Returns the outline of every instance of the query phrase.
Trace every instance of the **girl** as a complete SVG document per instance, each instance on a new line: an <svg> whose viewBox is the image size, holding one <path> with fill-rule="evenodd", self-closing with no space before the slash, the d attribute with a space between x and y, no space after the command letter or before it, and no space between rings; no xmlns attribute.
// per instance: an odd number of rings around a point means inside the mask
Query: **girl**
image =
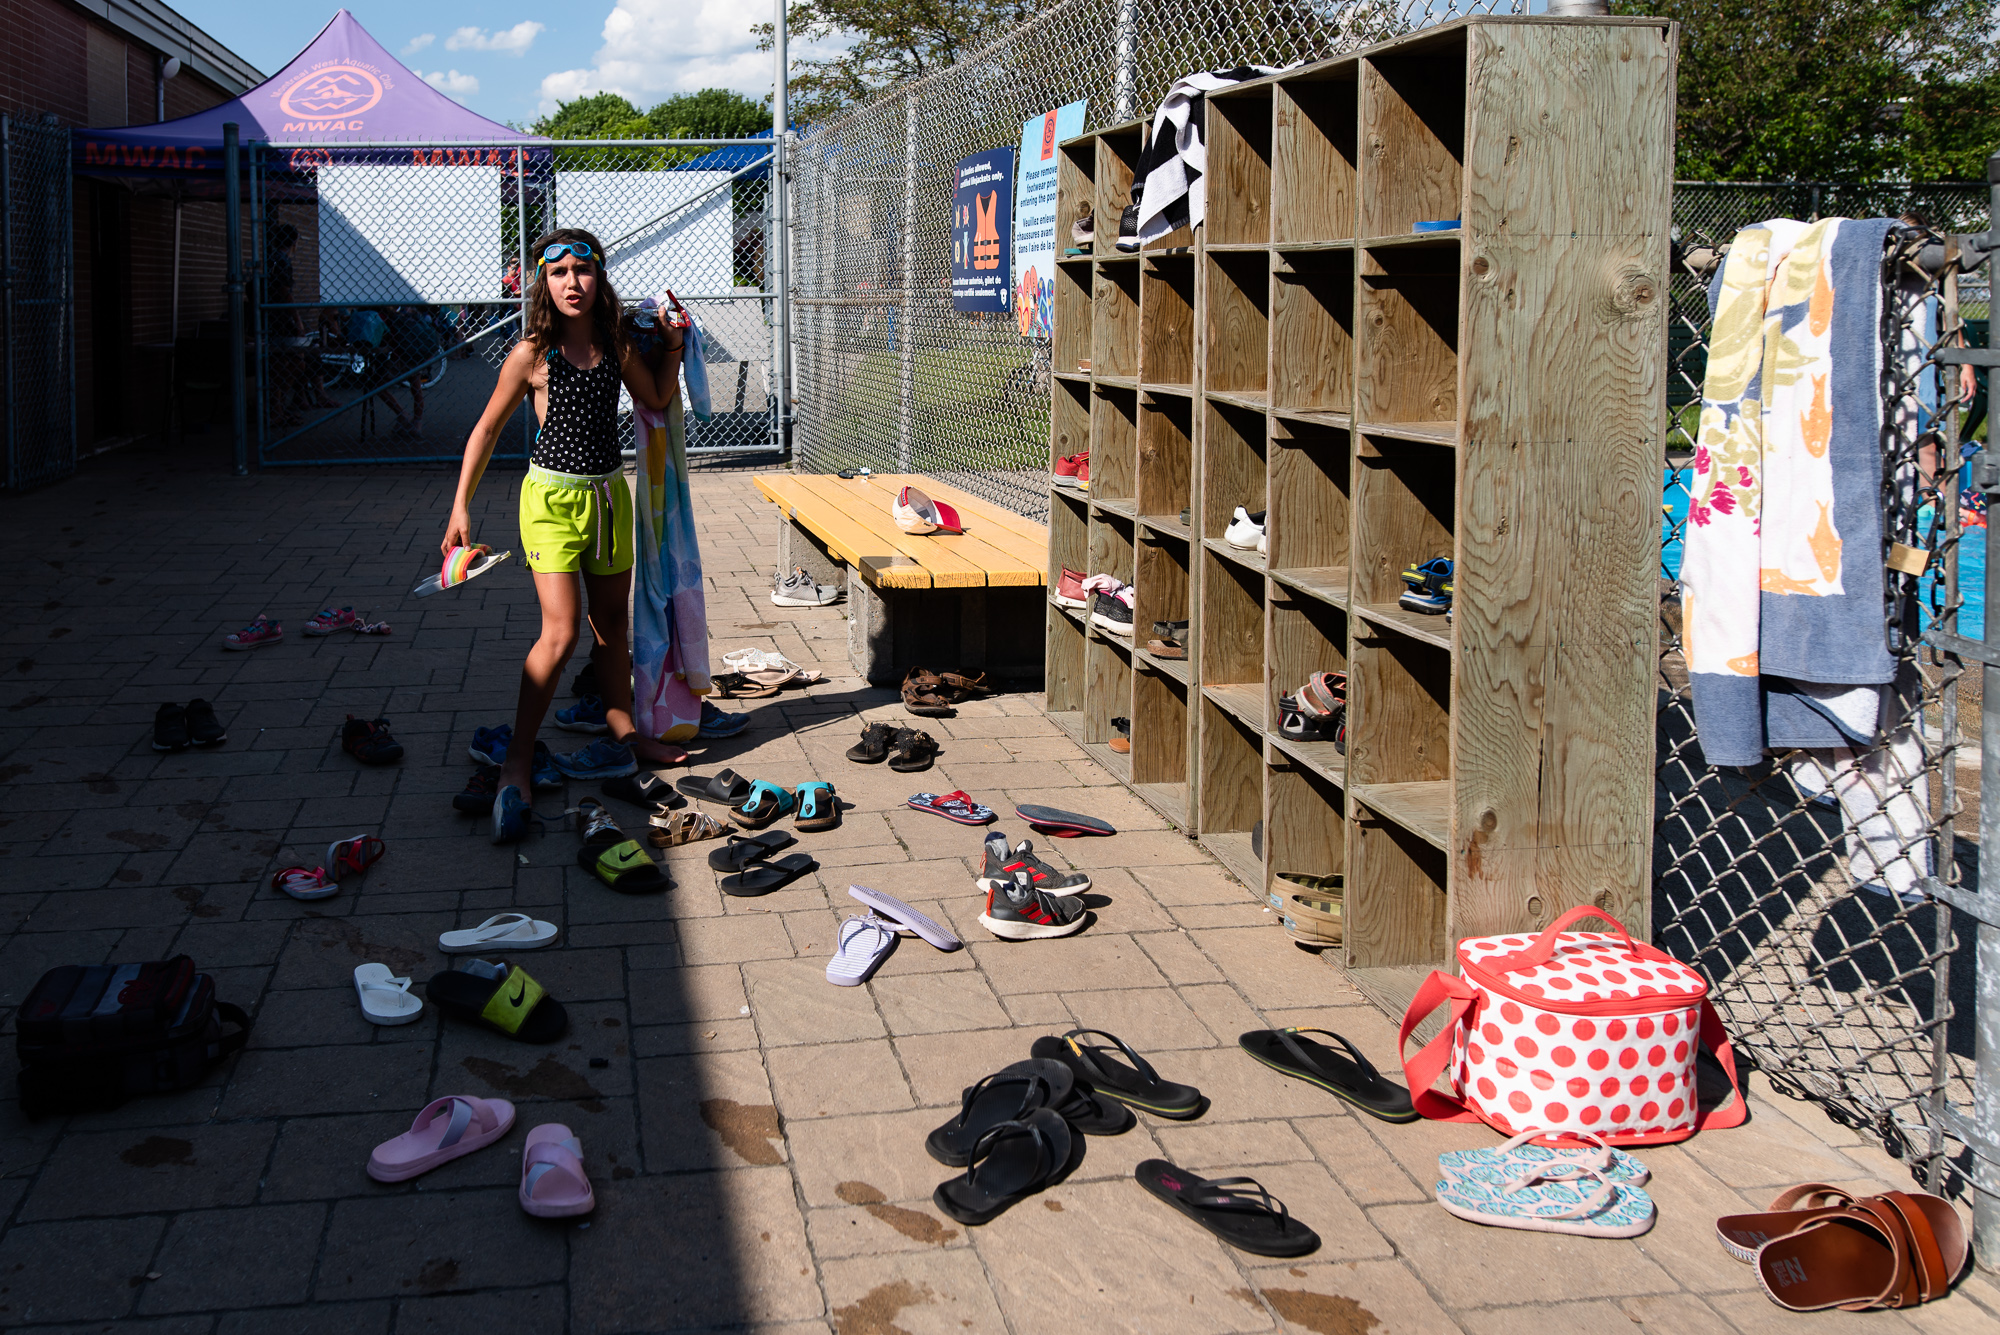
<svg viewBox="0 0 2000 1335"><path fill-rule="evenodd" d="M539 429L518 503L521 540L542 609L542 630L524 665L512 735L506 743L492 816L494 842L518 841L526 831L537 735L577 638L581 594L587 594L594 663L605 701L609 738L554 760L572 778L603 778L636 772L634 752L655 764L679 763L686 753L635 734L627 609L635 555L632 500L616 435L620 383L640 405L664 412L677 394L682 331L664 328L666 355L651 369L628 343L600 242L588 232L562 228L538 240L529 252L535 263L524 312L524 335L501 365L496 389L467 442L458 489L442 543L443 552L472 543L469 506L503 425L531 392Z"/></svg>

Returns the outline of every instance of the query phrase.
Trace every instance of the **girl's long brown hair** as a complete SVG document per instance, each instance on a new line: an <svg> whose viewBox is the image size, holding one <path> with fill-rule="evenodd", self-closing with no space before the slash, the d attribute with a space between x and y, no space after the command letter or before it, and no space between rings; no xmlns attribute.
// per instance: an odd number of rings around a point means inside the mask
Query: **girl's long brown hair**
<svg viewBox="0 0 2000 1335"><path fill-rule="evenodd" d="M550 245L580 241L588 244L596 258L593 262L597 277L596 295L589 313L593 342L600 352L622 365L625 349L620 303L603 264L604 249L596 236L582 229L562 228L547 234L533 242L528 257L535 266L533 279L527 291L523 336L544 356L557 347L560 340L556 314L539 258Z"/></svg>

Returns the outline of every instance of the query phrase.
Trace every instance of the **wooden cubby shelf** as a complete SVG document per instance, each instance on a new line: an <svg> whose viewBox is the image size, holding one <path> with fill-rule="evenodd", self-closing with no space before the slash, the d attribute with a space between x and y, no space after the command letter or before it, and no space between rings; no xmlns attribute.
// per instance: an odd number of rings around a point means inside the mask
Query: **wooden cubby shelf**
<svg viewBox="0 0 2000 1335"><path fill-rule="evenodd" d="M1473 17L1211 93L1206 99L1206 219L1122 256L1110 249L1136 170L1144 123L1111 126L1060 145L1058 228L1094 211L1095 252L1057 265L1050 458L1091 450L1091 493L1051 489L1051 580L1063 565L1135 584L1135 635L1128 641L1050 605L1047 706L1061 728L1261 895L1276 874L1345 876L1345 942L1335 954L1367 997L1395 1012L1466 935L1537 931L1572 906L1595 904L1648 933L1658 519L1645 490L1628 484L1660 467L1665 423L1665 286L1678 28L1657 18ZM1285 736L1280 702L1320 671L1347 675L1345 742ZM1402 570L1437 556L1454 561L1454 617L1404 610ZM1154 621L1189 621L1188 658L1163 658L1146 649ZM1223 538L1238 509L1264 516L1264 551L1234 549ZM1108 751L1113 716L1133 720L1130 755Z"/></svg>

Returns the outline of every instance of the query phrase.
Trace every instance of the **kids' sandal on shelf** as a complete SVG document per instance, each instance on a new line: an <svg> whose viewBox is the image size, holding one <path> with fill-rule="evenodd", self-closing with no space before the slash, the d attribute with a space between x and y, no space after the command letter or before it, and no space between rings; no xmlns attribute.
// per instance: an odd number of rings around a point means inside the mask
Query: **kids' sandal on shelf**
<svg viewBox="0 0 2000 1335"><path fill-rule="evenodd" d="M454 547L444 558L440 573L426 578L413 587L412 592L415 596L426 597L458 586L485 573L511 557L511 551L494 554L491 548L483 543L472 546Z"/></svg>
<svg viewBox="0 0 2000 1335"><path fill-rule="evenodd" d="M295 866L279 869L273 873L270 883L272 888L299 900L308 901L325 899L339 892L339 885L322 867L309 869Z"/></svg>
<svg viewBox="0 0 2000 1335"><path fill-rule="evenodd" d="M594 1193L583 1164L581 1144L568 1126L549 1122L532 1128L525 1139L521 1164L522 1172L517 1198L523 1210L532 1216L543 1218L568 1218L590 1213L595 1207Z"/></svg>
<svg viewBox="0 0 2000 1335"><path fill-rule="evenodd" d="M615 891L626 894L650 893L670 888L671 882L640 844L623 833L599 802L592 798L583 798L576 810L583 834L583 842L576 856L577 863Z"/></svg>
<svg viewBox="0 0 2000 1335"><path fill-rule="evenodd" d="M1633 1238L1650 1231L1658 1215L1653 1200L1641 1187L1611 1182L1579 1164L1525 1170L1517 1177L1497 1183L1468 1178L1443 1179L1434 1186L1439 1205L1453 1216L1482 1225L1601 1238Z"/></svg>
<svg viewBox="0 0 2000 1335"><path fill-rule="evenodd" d="M723 893L737 897L756 897L776 891L817 868L819 864L808 854L799 853L775 860L754 863L744 871L721 879L719 886Z"/></svg>
<svg viewBox="0 0 2000 1335"><path fill-rule="evenodd" d="M1053 837L1108 836L1117 834L1115 828L1106 822L1090 816L1037 804L1016 804L1016 813L1038 833Z"/></svg>
<svg viewBox="0 0 2000 1335"><path fill-rule="evenodd" d="M963 825L976 826L988 824L996 819L996 813L990 808L972 801L968 794L960 790L945 794L919 793L911 796L905 804L912 809L933 813Z"/></svg>
<svg viewBox="0 0 2000 1335"><path fill-rule="evenodd" d="M679 779L674 786L679 792L693 798L733 806L742 802L751 792L751 783L731 769L724 769L714 776L706 778L690 775Z"/></svg>
<svg viewBox="0 0 2000 1335"><path fill-rule="evenodd" d="M846 759L856 763L865 764L880 763L888 758L890 749L900 728L890 724L877 722L866 725L857 743L845 752Z"/></svg>
<svg viewBox="0 0 2000 1335"><path fill-rule="evenodd" d="M373 1180L388 1183L407 1181L452 1160L462 1157L503 1138L515 1123L515 1107L506 1100L453 1095L436 1099L417 1114L410 1130L375 1147L366 1170Z"/></svg>
<svg viewBox="0 0 2000 1335"><path fill-rule="evenodd" d="M732 831L734 826L699 811L663 812L649 819L648 841L656 848L678 847L690 843L718 838Z"/></svg>
<svg viewBox="0 0 2000 1335"><path fill-rule="evenodd" d="M731 809L735 823L747 829L762 829L794 809L795 799L790 791L764 780L759 780L752 783L745 797Z"/></svg>
<svg viewBox="0 0 2000 1335"><path fill-rule="evenodd" d="M557 1041L567 1032L568 1020L564 1008L533 978L509 962L468 959L458 968L437 973L426 984L427 999L442 1012L462 1020L477 1023L521 1042L541 1044Z"/></svg>
<svg viewBox="0 0 2000 1335"><path fill-rule="evenodd" d="M1453 575L1453 562L1451 558L1441 556L1407 566L1401 573L1401 579L1411 590L1432 593L1440 592Z"/></svg>
<svg viewBox="0 0 2000 1335"><path fill-rule="evenodd" d="M963 1225L978 1225L990 1221L1019 1200L1050 1185L1068 1166L1072 1151L1072 1132L1061 1116L1047 1108L1038 1108L1021 1120L1004 1123L987 1131L973 1152L973 1162L964 1174L941 1183L933 1192L933 1201L939 1210Z"/></svg>
<svg viewBox="0 0 2000 1335"><path fill-rule="evenodd" d="M712 869L724 872L739 872L754 862L765 860L778 851L795 843L795 837L790 831L773 829L751 837L730 834L725 845L710 852L707 859Z"/></svg>
<svg viewBox="0 0 2000 1335"><path fill-rule="evenodd" d="M810 781L798 786L794 794L797 806L796 829L800 831L817 832L835 829L840 823L840 809L833 785L824 781Z"/></svg>
<svg viewBox="0 0 2000 1335"><path fill-rule="evenodd" d="M1419 1120L1407 1088L1386 1080L1366 1057L1343 1036L1321 1029L1286 1028L1249 1031L1239 1036L1239 1046L1254 1059L1276 1071L1317 1086L1383 1121L1398 1123ZM1325 1035L1346 1050L1344 1055L1303 1036L1309 1032Z"/></svg>
<svg viewBox="0 0 2000 1335"><path fill-rule="evenodd" d="M1057 1106L1071 1097L1074 1075L1059 1062L1029 1060L988 1075L961 1091L961 1108L955 1116L931 1131L925 1143L926 1153L945 1166L962 1167L970 1163L979 1140L995 1126L1022 1119L1036 1109Z"/></svg>
<svg viewBox="0 0 2000 1335"><path fill-rule="evenodd" d="M1313 1230L1291 1218L1285 1206L1251 1177L1204 1179L1163 1159L1145 1159L1134 1168L1134 1178L1144 1189L1231 1246L1253 1254L1277 1257L1300 1257L1319 1248L1320 1238Z"/></svg>
<svg viewBox="0 0 2000 1335"><path fill-rule="evenodd" d="M1150 1063L1119 1038L1104 1031L1077 1028L1060 1037L1046 1036L1033 1041L1030 1056L1060 1061L1097 1092L1142 1111L1175 1120L1186 1120L1197 1116L1207 1106L1198 1088L1163 1080ZM1079 1039L1095 1035L1111 1040L1112 1048L1079 1043ZM1114 1049L1126 1059L1122 1063L1110 1055Z"/></svg>
<svg viewBox="0 0 2000 1335"><path fill-rule="evenodd" d="M826 967L826 980L837 986L858 986L869 978L894 949L897 937L894 925L871 915L847 917L838 928L836 951Z"/></svg>
<svg viewBox="0 0 2000 1335"><path fill-rule="evenodd" d="M1589 1133L1565 1132L1562 1138L1586 1142L1578 1145L1545 1146L1532 1143L1543 1135L1539 1130L1530 1129L1497 1146L1442 1153L1437 1161L1440 1174L1447 1178L1466 1176L1501 1174L1510 1179L1524 1172L1564 1165L1580 1165L1598 1173L1609 1182L1642 1186L1649 1180L1650 1172L1642 1162Z"/></svg>

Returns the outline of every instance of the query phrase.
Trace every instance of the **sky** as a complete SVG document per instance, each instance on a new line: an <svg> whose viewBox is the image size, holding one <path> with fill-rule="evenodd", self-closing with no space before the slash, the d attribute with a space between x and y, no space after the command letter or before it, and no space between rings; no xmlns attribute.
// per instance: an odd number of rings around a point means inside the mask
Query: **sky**
<svg viewBox="0 0 2000 1335"><path fill-rule="evenodd" d="M751 26L770 17L771 4L740 0L581 0L565 6L532 6L520 0L349 0L352 14L380 43L430 83L489 119L525 125L563 100L603 90L620 91L643 110L676 93L723 86L762 101L772 91L771 55L757 50ZM280 69L315 36L340 6L265 0L170 0L176 10L269 76Z"/></svg>

